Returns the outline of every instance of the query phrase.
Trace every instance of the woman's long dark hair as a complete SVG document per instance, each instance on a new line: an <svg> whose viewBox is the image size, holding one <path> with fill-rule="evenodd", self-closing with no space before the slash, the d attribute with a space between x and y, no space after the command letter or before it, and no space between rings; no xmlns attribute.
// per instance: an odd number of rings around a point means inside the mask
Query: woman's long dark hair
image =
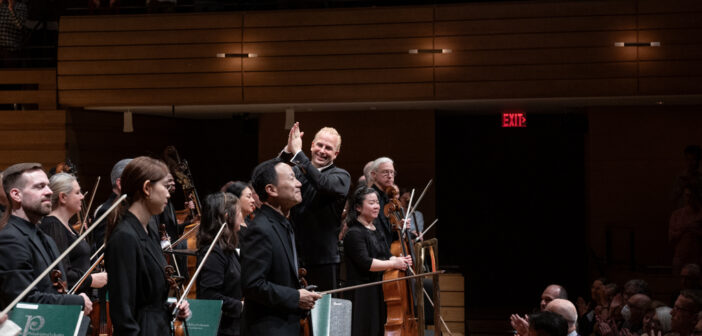
<svg viewBox="0 0 702 336"><path fill-rule="evenodd" d="M348 199L349 207L347 211L347 215L346 219L348 224L354 223L357 221L359 214L357 208L363 206L363 203L367 196L368 195L374 193L377 197L379 193L372 188L368 187L364 185L360 185L354 192L352 196ZM380 211L384 211L381 208Z"/></svg>
<svg viewBox="0 0 702 336"><path fill-rule="evenodd" d="M236 247L238 243L237 233L234 231L237 212L236 208L238 198L230 193L220 193L209 194L204 201L202 215L197 237L198 245L201 248L209 246L222 225L226 220L227 224L220 237L217 243L224 251L233 251Z"/></svg>
<svg viewBox="0 0 702 336"><path fill-rule="evenodd" d="M121 193L128 196L117 208L116 215L110 215L105 236L105 242L107 242L110 235L119 221L120 221L134 202L138 202L146 197L143 190L143 186L146 181L150 181L154 183L166 177L169 172L168 168L162 161L146 156L140 156L130 161L124 169L120 178Z"/></svg>

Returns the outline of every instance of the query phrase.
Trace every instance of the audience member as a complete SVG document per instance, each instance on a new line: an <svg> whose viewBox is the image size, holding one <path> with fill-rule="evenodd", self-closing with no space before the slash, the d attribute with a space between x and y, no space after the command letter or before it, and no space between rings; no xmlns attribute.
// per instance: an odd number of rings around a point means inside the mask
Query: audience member
<svg viewBox="0 0 702 336"><path fill-rule="evenodd" d="M576 331L577 325L577 312L575 306L570 301L563 299L554 299L546 306L545 311L549 311L557 314L561 316L566 320L568 328L568 336L579 336L578 332Z"/></svg>
<svg viewBox="0 0 702 336"><path fill-rule="evenodd" d="M689 335L693 330L697 322L698 314L702 308L702 291L698 290L683 290L677 299L671 312L671 330L681 335Z"/></svg>
<svg viewBox="0 0 702 336"><path fill-rule="evenodd" d="M543 311L529 315L529 336L564 336L568 335L568 325L566 320L561 315L548 311Z"/></svg>
<svg viewBox="0 0 702 336"><path fill-rule="evenodd" d="M622 308L622 314L624 318L623 328L628 329L631 333L641 334L643 327L643 317L651 302L650 297L644 294L635 294L628 298L626 305Z"/></svg>
<svg viewBox="0 0 702 336"><path fill-rule="evenodd" d="M700 195L701 185L694 183L685 185L683 197L685 202L684 207L676 210L672 213L669 224L669 240L673 248L673 258L672 265L674 274L679 274L683 265L690 263L694 263L699 264L702 253L702 195Z"/></svg>
<svg viewBox="0 0 702 336"><path fill-rule="evenodd" d="M685 186L691 183L700 185L702 182L702 174L699 169L701 158L702 160L702 148L698 145L689 145L685 147L684 152L686 167L685 171L676 177L673 188L673 193L672 197L674 209L684 207L685 203L683 197Z"/></svg>

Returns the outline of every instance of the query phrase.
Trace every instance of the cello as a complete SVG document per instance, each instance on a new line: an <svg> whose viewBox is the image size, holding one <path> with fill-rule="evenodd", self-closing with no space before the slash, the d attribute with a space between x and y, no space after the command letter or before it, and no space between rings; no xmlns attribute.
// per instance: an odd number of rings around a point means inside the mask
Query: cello
<svg viewBox="0 0 702 336"><path fill-rule="evenodd" d="M397 270L389 270L384 272L382 280L390 282L383 283L384 300L387 307L387 319L385 325L385 335L418 335L417 317L415 313L414 294L414 287L406 280L399 281L388 281L398 278L408 276L407 271ZM391 223L393 232L398 234L399 239L391 243L390 250L392 256L402 256L411 255L413 260L415 259L408 231L403 229L405 222L400 202L394 197L397 192L392 186L385 191L389 196L390 200L383 209L384 213Z"/></svg>

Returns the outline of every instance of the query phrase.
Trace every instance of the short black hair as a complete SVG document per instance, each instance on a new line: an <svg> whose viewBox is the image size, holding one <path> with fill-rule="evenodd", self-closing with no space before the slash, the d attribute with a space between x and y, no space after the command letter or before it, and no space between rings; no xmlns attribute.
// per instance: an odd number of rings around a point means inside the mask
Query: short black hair
<svg viewBox="0 0 702 336"><path fill-rule="evenodd" d="M568 332L568 324L564 317L558 314L548 311L540 312L529 315L529 328L535 331L537 334L532 336L567 336Z"/></svg>
<svg viewBox="0 0 702 336"><path fill-rule="evenodd" d="M275 158L263 162L256 166L253 171L251 179L254 190L257 194L262 202L267 201L268 195L265 189L266 185L271 184L276 186L278 182L277 177L277 173L275 170L275 166L283 162L279 158Z"/></svg>

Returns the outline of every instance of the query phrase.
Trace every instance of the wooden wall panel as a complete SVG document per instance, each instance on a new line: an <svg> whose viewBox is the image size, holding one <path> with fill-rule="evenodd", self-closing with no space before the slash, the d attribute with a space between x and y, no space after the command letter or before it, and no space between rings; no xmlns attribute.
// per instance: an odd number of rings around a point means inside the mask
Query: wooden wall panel
<svg viewBox="0 0 702 336"><path fill-rule="evenodd" d="M192 43L222 43L241 42L242 33L242 29L222 28L215 28L206 30L201 29L197 30L183 30L145 31L125 31L103 32L65 32L60 35L59 46L118 45L138 45Z"/></svg>
<svg viewBox="0 0 702 336"><path fill-rule="evenodd" d="M65 111L49 110L36 111L31 109L22 111L0 111L0 136L3 140L0 146L0 169L4 169L15 163L24 162L39 162L46 168L65 160L66 150L66 126Z"/></svg>
<svg viewBox="0 0 702 336"><path fill-rule="evenodd" d="M109 61L89 61L67 62L59 62L57 70L60 82L64 75L98 75L111 74L118 75L141 74L157 74L190 73L225 72L235 72L240 71L242 67L240 59L202 58L204 59L181 59L147 60Z"/></svg>
<svg viewBox="0 0 702 336"><path fill-rule="evenodd" d="M239 28L242 24L242 19L240 15L232 15L228 13L200 13L196 15L188 14L148 15L76 16L62 17L59 28L61 32L83 32L90 31L94 32L115 31L142 31L165 30L210 29L233 28Z"/></svg>
<svg viewBox="0 0 702 336"><path fill-rule="evenodd" d="M129 95L129 104L148 105L159 104L174 105L186 100L198 104L337 102L375 100L489 99L672 94L700 94L702 89L689 85L695 79L696 64L702 59L702 9L687 0L677 0L667 7L650 0L614 1L593 0L565 2L512 2L381 8L333 9L208 14L204 13L66 18L62 21L58 54L59 103L71 106L105 105L118 102L117 95ZM661 41L662 47L615 47L614 42ZM255 53L259 57L218 59L213 55L220 53ZM448 54L408 54L409 49L451 49ZM226 97L204 94L208 87L240 92ZM162 97L155 100L147 94L131 94L141 89L161 89ZM185 88L196 89L198 93L187 99L180 97ZM693 71L684 71L689 64Z"/></svg>
<svg viewBox="0 0 702 336"><path fill-rule="evenodd" d="M80 102L86 106L97 106L106 105L110 106L151 105L195 105L200 104L204 101L213 104L242 103L241 88L234 88L230 87L220 88L199 88L191 87L186 88L143 89L83 90L66 90L62 92L62 100L69 102Z"/></svg>
<svg viewBox="0 0 702 336"><path fill-rule="evenodd" d="M241 86L241 73L237 72L219 72L215 73L150 74L138 75L106 75L84 76L62 76L59 80L59 84L64 90L85 89L115 89L138 88L170 88L193 87L232 87Z"/></svg>

